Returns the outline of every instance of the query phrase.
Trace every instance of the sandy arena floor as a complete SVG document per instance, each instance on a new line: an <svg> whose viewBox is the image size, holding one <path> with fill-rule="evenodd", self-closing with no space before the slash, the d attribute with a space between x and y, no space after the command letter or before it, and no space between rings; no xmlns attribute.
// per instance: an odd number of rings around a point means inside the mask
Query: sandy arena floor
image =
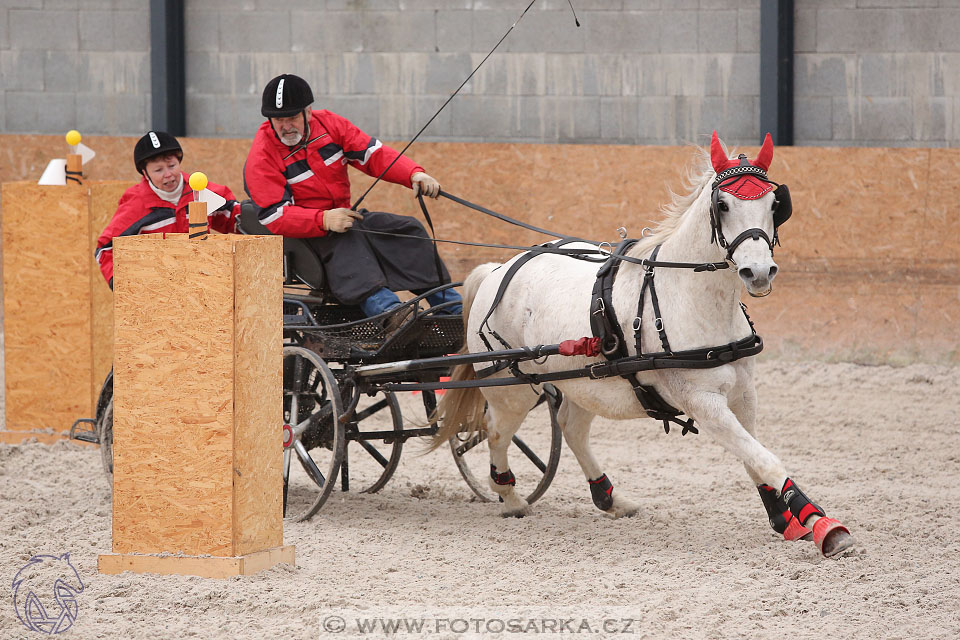
<svg viewBox="0 0 960 640"><path fill-rule="evenodd" d="M811 543L784 543L767 526L758 496L739 463L703 436L665 435L655 422L594 422L594 446L619 491L628 493L644 505L636 518L612 521L596 510L575 460L566 448L556 480L528 518L501 520L497 505L474 502L445 448L419 458L412 441L393 480L378 494L335 493L313 521L286 525L285 540L297 546L297 567L281 565L255 576L224 580L134 575L97 575L96 556L111 549L111 502L97 449L70 444L0 446L0 575L7 591L0 607L0 638L38 637L17 621L10 586L14 576L33 554L69 554L85 586L69 638L258 638L385 637L382 627L363 636L356 628L357 618L425 618L424 631L400 637L473 638L478 628L517 638L516 629L593 632L592 637L704 638L960 638L960 606L956 599L960 562L956 509L960 503L957 369L920 364L901 368L765 361L759 366L760 440L780 456L807 494L849 527L859 541L852 554L824 560ZM547 428L543 418L521 430L522 435ZM348 629L334 634L341 618Z"/></svg>

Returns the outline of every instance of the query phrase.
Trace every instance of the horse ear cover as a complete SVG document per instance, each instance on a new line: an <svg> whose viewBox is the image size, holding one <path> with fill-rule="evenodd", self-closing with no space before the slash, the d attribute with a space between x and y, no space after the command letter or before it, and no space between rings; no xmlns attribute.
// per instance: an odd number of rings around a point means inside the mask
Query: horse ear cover
<svg viewBox="0 0 960 640"><path fill-rule="evenodd" d="M792 213L792 203L788 187L784 184L779 184L774 191L774 195L777 203L773 218L775 229L789 219Z"/></svg>

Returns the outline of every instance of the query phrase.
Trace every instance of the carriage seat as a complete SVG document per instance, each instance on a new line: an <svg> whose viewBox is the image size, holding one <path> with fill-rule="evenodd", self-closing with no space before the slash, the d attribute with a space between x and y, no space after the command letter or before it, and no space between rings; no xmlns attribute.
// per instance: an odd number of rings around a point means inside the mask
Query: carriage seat
<svg viewBox="0 0 960 640"><path fill-rule="evenodd" d="M313 290L318 292L326 290L326 279L323 265L319 257L304 239L299 238L283 237L284 270L284 285L305 284ZM261 223L258 216L260 209L253 201L248 199L242 202L239 226L240 232L249 235L275 235Z"/></svg>

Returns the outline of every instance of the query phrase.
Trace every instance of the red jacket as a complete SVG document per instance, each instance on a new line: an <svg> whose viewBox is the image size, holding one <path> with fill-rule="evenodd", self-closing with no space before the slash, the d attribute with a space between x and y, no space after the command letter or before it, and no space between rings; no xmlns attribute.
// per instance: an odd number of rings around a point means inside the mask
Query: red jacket
<svg viewBox="0 0 960 640"><path fill-rule="evenodd" d="M188 183L188 175L183 173L184 182L183 193L176 207L156 195L144 177L139 183L126 190L119 200L117 211L98 239L95 255L103 275L112 289L113 269L113 237L153 233L187 233L189 229L187 207L194 198L194 193ZM229 188L218 184L209 183L207 188L226 199L226 203L216 210L208 213L210 228L225 233L237 233L236 225L240 212L240 206Z"/></svg>
<svg viewBox="0 0 960 640"><path fill-rule="evenodd" d="M326 209L351 207L350 183L347 172L347 163L375 178L398 156L398 152L365 133L346 119L328 110L314 110L310 118L307 144L291 148L280 141L267 120L258 129L244 167L244 180L247 193L261 210L259 219L272 233L292 237L314 237L327 235L323 225L323 213ZM411 175L424 169L408 158L402 155L384 176L387 181L411 188Z"/></svg>

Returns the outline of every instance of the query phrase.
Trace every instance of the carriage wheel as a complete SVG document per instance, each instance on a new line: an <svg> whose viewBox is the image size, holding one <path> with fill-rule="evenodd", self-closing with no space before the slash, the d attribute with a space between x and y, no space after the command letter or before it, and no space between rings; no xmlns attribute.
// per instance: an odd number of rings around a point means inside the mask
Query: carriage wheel
<svg viewBox="0 0 960 640"><path fill-rule="evenodd" d="M552 481L558 467L562 442L562 434L557 418L557 410L559 406L559 394L552 385L546 384L538 405L531 413L548 411L552 430L548 433L530 433L525 440L514 434L512 441L519 451L511 450L510 467L516 477L516 490L522 495L527 491L526 500L530 505L541 497ZM456 465L467 484L482 502L491 502L499 498L489 487L490 461L485 432L472 434L464 434L452 437L449 442Z"/></svg>
<svg viewBox="0 0 960 640"><path fill-rule="evenodd" d="M111 491L113 486L113 399L111 396L102 413L98 418L96 427L100 442L100 450L102 462Z"/></svg>
<svg viewBox="0 0 960 640"><path fill-rule="evenodd" d="M357 408L354 420L347 425L346 432L348 443L340 470L342 491L354 490L364 493L374 493L380 490L390 479L398 466L403 445L403 438L390 436L403 431L403 420L399 404L393 392L381 392L370 398L362 398ZM356 434L364 434L365 437L356 438Z"/></svg>
<svg viewBox="0 0 960 640"><path fill-rule="evenodd" d="M309 519L318 511L333 489L344 454L345 439L343 426L340 421L343 410L342 398L335 377L324 361L312 351L297 346L286 346L283 350L283 409L284 413L283 490L284 518L299 521Z"/></svg>

